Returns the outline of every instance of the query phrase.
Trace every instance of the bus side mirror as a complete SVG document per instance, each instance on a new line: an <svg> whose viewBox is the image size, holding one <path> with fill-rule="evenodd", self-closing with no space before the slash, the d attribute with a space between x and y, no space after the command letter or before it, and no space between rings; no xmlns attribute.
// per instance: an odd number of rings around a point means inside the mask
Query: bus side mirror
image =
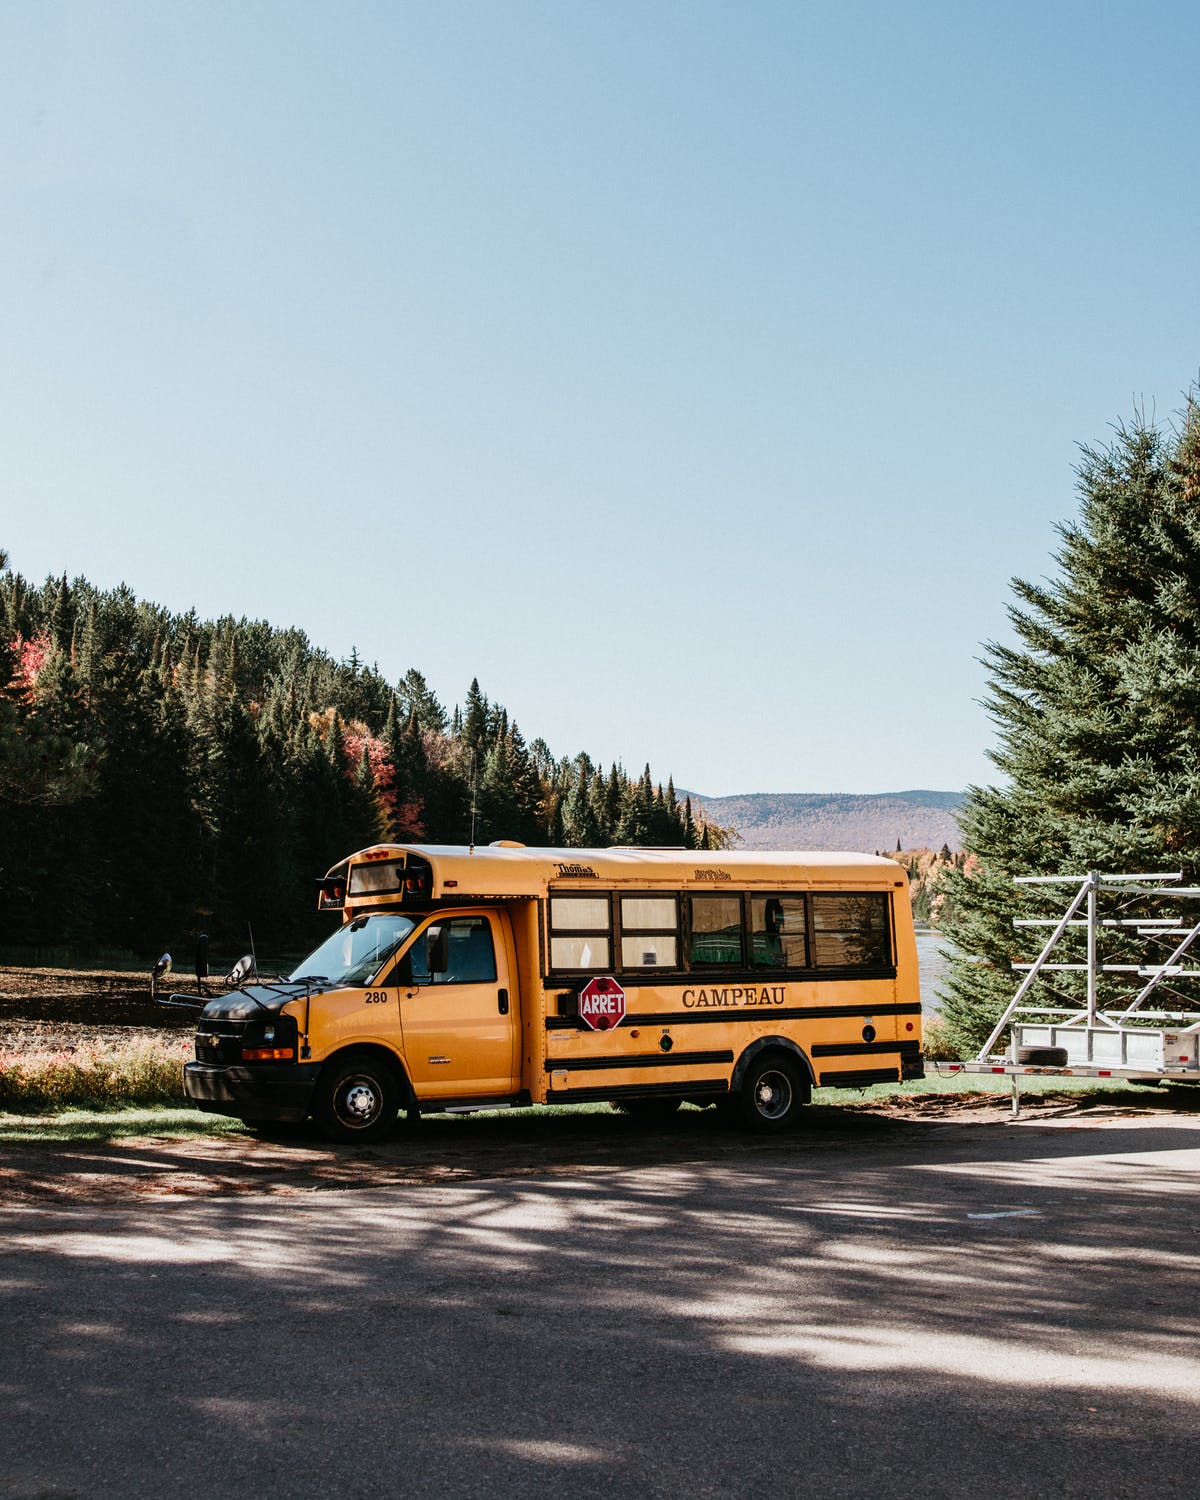
<svg viewBox="0 0 1200 1500"><path fill-rule="evenodd" d="M152 999L156 999L156 989L157 981L169 973L171 968L171 956L169 952L164 952L152 968L150 980L151 994Z"/></svg>
<svg viewBox="0 0 1200 1500"><path fill-rule="evenodd" d="M431 976L447 973L448 967L448 927L442 924L428 929L426 934L428 970Z"/></svg>
<svg viewBox="0 0 1200 1500"><path fill-rule="evenodd" d="M253 970L253 959L252 955L247 954L242 957L233 967L225 979L225 983L232 988L239 986Z"/></svg>

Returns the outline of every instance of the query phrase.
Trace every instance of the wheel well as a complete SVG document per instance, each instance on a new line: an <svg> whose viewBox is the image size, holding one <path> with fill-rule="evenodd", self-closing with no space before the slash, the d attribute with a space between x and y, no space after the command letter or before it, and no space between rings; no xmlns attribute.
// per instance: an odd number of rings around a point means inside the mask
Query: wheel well
<svg viewBox="0 0 1200 1500"><path fill-rule="evenodd" d="M347 1046L333 1053L322 1061L322 1072L356 1058L371 1059L386 1066L395 1078L400 1089L402 1107L406 1108L413 1102L415 1097L404 1066L394 1053L382 1045L361 1043Z"/></svg>
<svg viewBox="0 0 1200 1500"><path fill-rule="evenodd" d="M802 1076L810 1086L816 1086L816 1077L810 1061L802 1049L788 1038L773 1036L760 1038L749 1045L738 1058L730 1082L730 1092L735 1093L740 1089L749 1065L767 1054L780 1054L788 1058L799 1066Z"/></svg>

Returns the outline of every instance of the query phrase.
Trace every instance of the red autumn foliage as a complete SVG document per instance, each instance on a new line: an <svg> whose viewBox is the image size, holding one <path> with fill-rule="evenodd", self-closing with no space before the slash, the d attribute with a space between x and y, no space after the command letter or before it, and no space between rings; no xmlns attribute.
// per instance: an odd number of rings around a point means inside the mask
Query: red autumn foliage
<svg viewBox="0 0 1200 1500"><path fill-rule="evenodd" d="M13 639L13 649L15 660L13 684L19 695L28 703L35 700L37 680L54 643L48 632L43 631L26 640L19 632Z"/></svg>
<svg viewBox="0 0 1200 1500"><path fill-rule="evenodd" d="M345 775L352 780L357 773L365 750L376 794L384 811L389 838L412 841L424 837L423 804L418 796L397 784L396 770L388 755L384 741L372 733L361 721L351 720L342 725Z"/></svg>

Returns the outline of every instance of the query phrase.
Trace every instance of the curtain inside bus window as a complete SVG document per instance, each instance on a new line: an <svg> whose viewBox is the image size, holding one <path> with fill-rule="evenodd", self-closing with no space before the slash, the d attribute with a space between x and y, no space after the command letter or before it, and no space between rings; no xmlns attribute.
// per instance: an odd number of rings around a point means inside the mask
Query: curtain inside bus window
<svg viewBox="0 0 1200 1500"><path fill-rule="evenodd" d="M678 942L677 937L678 915L676 898L672 896L621 896L621 958L623 968L676 968L678 961Z"/></svg>
<svg viewBox="0 0 1200 1500"><path fill-rule="evenodd" d="M610 923L609 902L607 897L552 896L550 902L551 930L574 932L607 932Z"/></svg>
<svg viewBox="0 0 1200 1500"><path fill-rule="evenodd" d="M549 954L550 968L554 971L605 971L611 967L611 914L608 896L551 896L549 903L550 929Z"/></svg>
<svg viewBox="0 0 1200 1500"><path fill-rule="evenodd" d="M608 937L580 936L552 936L550 943L550 965L553 970L588 970L605 971L610 968L610 946Z"/></svg>

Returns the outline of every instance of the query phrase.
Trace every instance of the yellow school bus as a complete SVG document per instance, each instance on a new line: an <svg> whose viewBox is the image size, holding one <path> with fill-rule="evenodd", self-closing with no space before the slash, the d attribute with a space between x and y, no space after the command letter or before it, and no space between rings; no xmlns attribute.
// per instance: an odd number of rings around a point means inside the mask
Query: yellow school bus
<svg viewBox="0 0 1200 1500"><path fill-rule="evenodd" d="M320 906L340 915L340 925L286 980L249 982L205 1004L198 1021L195 1061L185 1067L185 1092L199 1107L254 1122L313 1119L334 1140L369 1140L390 1130L400 1109L415 1113L538 1103L611 1102L633 1114L662 1117L686 1101L724 1104L756 1131L778 1131L792 1124L814 1085L850 1088L923 1076L917 960L905 871L890 859L847 853L708 853L654 849L559 850L504 844L480 847L378 845L350 855L320 881Z"/></svg>

